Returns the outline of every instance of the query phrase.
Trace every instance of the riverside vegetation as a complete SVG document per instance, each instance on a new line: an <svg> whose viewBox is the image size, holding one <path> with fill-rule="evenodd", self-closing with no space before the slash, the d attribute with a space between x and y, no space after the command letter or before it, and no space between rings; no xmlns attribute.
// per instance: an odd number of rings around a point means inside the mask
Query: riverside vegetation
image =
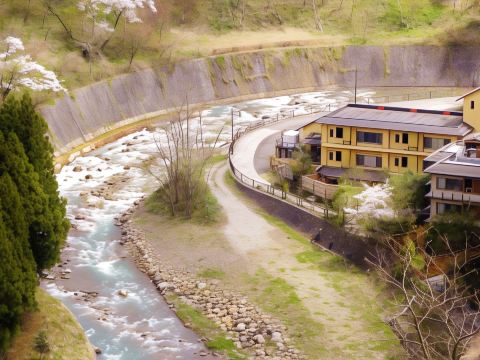
<svg viewBox="0 0 480 360"><path fill-rule="evenodd" d="M69 228L69 223L66 219L65 201L58 194L58 187L53 170L53 149L46 136L47 124L35 110L28 95L18 98L9 96L0 108L0 305L0 354L4 353L18 332L24 315L36 309L35 293L38 281L37 276L45 269L50 267L58 261L60 249L64 242Z"/></svg>

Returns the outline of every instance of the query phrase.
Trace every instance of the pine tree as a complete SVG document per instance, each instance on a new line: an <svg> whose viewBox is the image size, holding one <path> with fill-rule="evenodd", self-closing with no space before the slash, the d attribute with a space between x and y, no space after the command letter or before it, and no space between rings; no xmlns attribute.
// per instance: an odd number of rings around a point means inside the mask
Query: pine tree
<svg viewBox="0 0 480 360"><path fill-rule="evenodd" d="M25 216L19 194L12 180L6 172L0 176L0 354L6 350L18 328L25 312L33 309L35 302L36 274L35 270L36 266L28 242L28 229L24 220Z"/></svg>
<svg viewBox="0 0 480 360"><path fill-rule="evenodd" d="M50 351L50 346L48 341L47 334L44 330L41 330L37 335L35 338L33 346L36 351L40 353L40 359L43 359L43 356Z"/></svg>
<svg viewBox="0 0 480 360"><path fill-rule="evenodd" d="M0 110L0 130L3 130L4 134L15 133L20 141L28 160L37 176L37 182L29 188L22 184L24 191L21 195L26 197L29 191L34 191L39 197L38 202L32 206L27 205L29 215L31 215L29 225L30 234L29 239L38 270L51 266L57 261L60 248L68 234L69 223L66 217L66 201L59 196L57 183L54 175L53 158L53 149L46 134L48 129L46 122L35 110L28 95L24 95L20 100L12 96L7 99Z"/></svg>
<svg viewBox="0 0 480 360"><path fill-rule="evenodd" d="M58 260L61 243L60 239L55 236L51 218L51 210L48 206L48 200L40 184L38 175L34 170L23 150L23 146L14 133L10 133L5 136L0 135L0 175L7 173L16 185L21 198L22 204L25 211L25 217L29 232L29 241L37 266L37 270L39 271L52 265Z"/></svg>

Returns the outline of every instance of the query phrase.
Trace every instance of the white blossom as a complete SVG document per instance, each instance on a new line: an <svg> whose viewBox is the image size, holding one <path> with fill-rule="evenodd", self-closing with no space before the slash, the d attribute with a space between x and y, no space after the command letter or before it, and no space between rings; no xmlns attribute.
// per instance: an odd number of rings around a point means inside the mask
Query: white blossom
<svg viewBox="0 0 480 360"><path fill-rule="evenodd" d="M394 212L391 206L391 200L392 190L388 182L385 184L380 184L372 186L364 185L365 190L352 197L357 200L358 200L359 204L357 208L344 208L345 213L350 214L359 219L391 217L394 217Z"/></svg>
<svg viewBox="0 0 480 360"><path fill-rule="evenodd" d="M34 91L43 91L47 90L57 92L62 91L67 92L53 71L48 70L40 64L32 60L31 56L19 53L24 51L24 46L21 39L9 36L3 41L4 45L4 52L0 53L0 82L0 87L2 91L2 96L5 97L10 91L18 89L22 87L28 88Z"/></svg>
<svg viewBox="0 0 480 360"><path fill-rule="evenodd" d="M96 19L103 16L103 17L111 13L122 14L124 15L126 20L131 23L142 22L137 14L137 10L147 7L156 14L157 10L153 0L80 0L77 6L80 10L88 13L91 18ZM114 31L110 26L106 26L106 22L104 21L100 23L100 27L109 31Z"/></svg>

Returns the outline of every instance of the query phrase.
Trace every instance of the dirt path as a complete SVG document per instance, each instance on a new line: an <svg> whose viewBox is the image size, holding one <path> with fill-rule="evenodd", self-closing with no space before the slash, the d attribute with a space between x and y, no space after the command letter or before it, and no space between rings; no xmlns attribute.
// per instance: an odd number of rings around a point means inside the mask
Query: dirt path
<svg viewBox="0 0 480 360"><path fill-rule="evenodd" d="M338 264L332 263L332 272L316 264L308 257L334 257L328 254L309 250L309 246L291 238L283 231L270 223L251 207L245 204L244 199L225 182L226 164L217 165L210 180L212 191L222 206L227 217L227 224L222 228L225 235L233 249L248 259L248 263L263 267L270 275L281 278L294 287L303 304L310 312L313 319L324 325L325 332L322 336L327 351L338 358L351 359L386 359L389 346L380 344L386 337L385 329L382 325L378 305L374 300L379 293L368 277L355 271L350 274L344 270L338 272ZM345 279L345 284L340 283Z"/></svg>

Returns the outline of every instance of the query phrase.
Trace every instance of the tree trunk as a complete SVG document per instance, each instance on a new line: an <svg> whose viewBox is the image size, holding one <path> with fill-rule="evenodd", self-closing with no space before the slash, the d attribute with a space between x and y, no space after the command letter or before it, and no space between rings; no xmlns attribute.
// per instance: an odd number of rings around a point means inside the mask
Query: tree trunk
<svg viewBox="0 0 480 360"><path fill-rule="evenodd" d="M323 27L317 11L317 9L316 0L312 0L312 6L314 15L314 19L316 28L318 31L323 32Z"/></svg>

